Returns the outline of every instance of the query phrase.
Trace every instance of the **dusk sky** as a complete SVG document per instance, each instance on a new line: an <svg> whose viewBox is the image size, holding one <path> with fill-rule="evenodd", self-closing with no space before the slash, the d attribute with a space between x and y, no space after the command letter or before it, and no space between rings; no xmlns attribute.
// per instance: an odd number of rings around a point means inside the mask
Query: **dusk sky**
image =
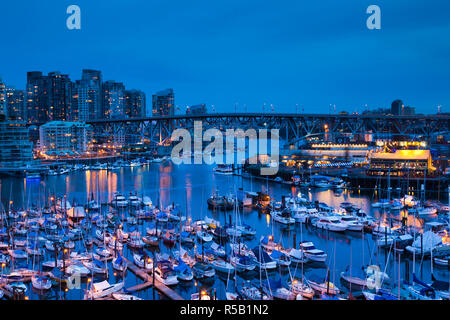
<svg viewBox="0 0 450 320"><path fill-rule="evenodd" d="M401 99L419 113L436 113L438 105L442 105L441 112L450 112L450 0L370 0L272 1L219 0L211 1L151 0L143 1L89 0L27 1L1 1L0 8L0 28L2 36L0 55L0 77L9 85L24 89L27 71L58 71L69 74L72 80L80 79L83 67L102 70L104 80L122 81L129 89L142 89L147 95L147 108L151 109L151 93L170 87L175 90L175 103L184 110L186 105L205 103L221 112L234 112L234 105L238 102L238 111L261 111L264 103L268 112L272 103L276 112L296 112L296 103L300 106L298 111L328 113L330 104L336 104L337 111L362 112L365 104L372 108L389 106L394 99ZM66 9L71 3L81 7L81 30L68 30L66 26ZM369 30L366 26L366 8L373 3L381 7L381 30Z"/></svg>

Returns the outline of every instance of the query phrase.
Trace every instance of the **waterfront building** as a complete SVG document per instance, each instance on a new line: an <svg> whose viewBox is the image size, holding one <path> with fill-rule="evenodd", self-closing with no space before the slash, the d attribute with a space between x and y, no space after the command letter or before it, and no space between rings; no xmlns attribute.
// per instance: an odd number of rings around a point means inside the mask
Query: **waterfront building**
<svg viewBox="0 0 450 320"><path fill-rule="evenodd" d="M102 118L102 76L101 71L97 70L89 69L82 69L82 77L81 81L84 86L88 88L89 108L89 119L98 119Z"/></svg>
<svg viewBox="0 0 450 320"><path fill-rule="evenodd" d="M110 80L103 83L102 90L103 94L102 113L102 117L107 119L110 118L120 118L125 116L124 109L125 86L121 83Z"/></svg>
<svg viewBox="0 0 450 320"><path fill-rule="evenodd" d="M174 93L173 89L165 89L167 90L160 91L153 95L152 98L152 108L153 116L173 116L175 111L174 104Z"/></svg>
<svg viewBox="0 0 450 320"><path fill-rule="evenodd" d="M196 104L198 105L194 105L187 108L186 113L186 114L197 115L202 115L207 113L207 109L205 104Z"/></svg>
<svg viewBox="0 0 450 320"><path fill-rule="evenodd" d="M53 121L39 127L39 144L41 153L51 157L63 157L79 155L86 153L88 144L88 134L89 126L83 122Z"/></svg>
<svg viewBox="0 0 450 320"><path fill-rule="evenodd" d="M51 72L46 76L38 71L27 72L27 96L26 100L27 110L27 118L28 122L44 122L56 120L64 121L68 119L68 115L71 110L71 98L72 84L68 75L62 74L59 71Z"/></svg>
<svg viewBox="0 0 450 320"><path fill-rule="evenodd" d="M6 87L5 82L4 84L1 78L0 79L0 114L5 115L7 115L7 96Z"/></svg>
<svg viewBox="0 0 450 320"><path fill-rule="evenodd" d="M6 87L6 102L7 116L12 119L25 120L25 98L26 94L24 90L19 90L12 87Z"/></svg>
<svg viewBox="0 0 450 320"><path fill-rule="evenodd" d="M285 151L281 156L281 163L289 167L299 167L303 168L312 167L321 164L333 165L343 164L347 165L350 163L357 166L367 163L367 158L371 149L372 149L371 145L366 143L308 143L300 149L293 149Z"/></svg>
<svg viewBox="0 0 450 320"><path fill-rule="evenodd" d="M72 110L70 118L71 120L80 121L94 120L99 118L99 111L101 108L101 98L99 101L100 96L99 87L89 80L78 80L73 84L72 106Z"/></svg>
<svg viewBox="0 0 450 320"><path fill-rule="evenodd" d="M63 121L68 120L68 116L71 110L71 94L72 84L70 79L68 75L62 74L58 71L54 72L50 72L48 75L49 93L49 100L48 113L50 121Z"/></svg>
<svg viewBox="0 0 450 320"><path fill-rule="evenodd" d="M386 176L390 174L392 176L408 176L415 177L433 174L433 172L437 169L432 166L432 157L429 150L397 150L394 152L372 152L369 156L369 168L366 173L369 175L375 175Z"/></svg>
<svg viewBox="0 0 450 320"><path fill-rule="evenodd" d="M130 118L145 117L146 115L146 97L143 91L132 89L134 90L125 90L125 112L126 116Z"/></svg>
<svg viewBox="0 0 450 320"><path fill-rule="evenodd" d="M18 167L23 166L30 162L33 158L32 153L33 144L29 141L28 132L25 122L17 120L7 120L5 115L0 115L0 167Z"/></svg>
<svg viewBox="0 0 450 320"><path fill-rule="evenodd" d="M32 71L27 73L26 98L26 115L27 121L31 123L38 122L46 122L48 119L48 112L47 108L48 104L48 94L47 90L48 84L48 78L39 71Z"/></svg>

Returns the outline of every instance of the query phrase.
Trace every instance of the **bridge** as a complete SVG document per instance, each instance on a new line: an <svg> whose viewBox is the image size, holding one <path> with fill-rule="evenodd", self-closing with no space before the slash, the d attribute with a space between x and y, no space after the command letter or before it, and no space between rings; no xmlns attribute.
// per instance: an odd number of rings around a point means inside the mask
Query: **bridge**
<svg viewBox="0 0 450 320"><path fill-rule="evenodd" d="M94 129L94 134L108 136L120 135L125 136L134 136L142 139L146 139L158 145L168 142L173 131L178 128L193 129L195 121L201 121L203 129L216 128L222 131L229 129L279 129L282 137L289 143L297 143L308 137L327 134L331 136L344 134L363 135L371 134L375 138L389 138L397 136L407 136L430 142L436 135L449 134L450 120L450 115L395 115L351 114L323 114L259 113L211 113L213 114L163 116L138 118L94 120L86 121Z"/></svg>

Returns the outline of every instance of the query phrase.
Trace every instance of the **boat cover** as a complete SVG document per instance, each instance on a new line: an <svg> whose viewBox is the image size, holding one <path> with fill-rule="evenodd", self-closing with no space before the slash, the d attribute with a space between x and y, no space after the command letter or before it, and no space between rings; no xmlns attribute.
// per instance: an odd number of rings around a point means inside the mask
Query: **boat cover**
<svg viewBox="0 0 450 320"><path fill-rule="evenodd" d="M442 243L442 238L438 235L435 233L431 231L426 231L428 232L423 233L422 238L423 236L423 247L424 251L426 251L430 250L438 245ZM417 237L413 244L413 247L420 248L421 248L422 242L421 237Z"/></svg>

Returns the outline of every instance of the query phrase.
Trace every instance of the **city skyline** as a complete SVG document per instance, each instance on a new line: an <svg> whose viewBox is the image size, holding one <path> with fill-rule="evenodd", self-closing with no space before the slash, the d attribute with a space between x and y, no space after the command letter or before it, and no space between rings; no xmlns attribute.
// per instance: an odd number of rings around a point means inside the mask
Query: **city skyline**
<svg viewBox="0 0 450 320"><path fill-rule="evenodd" d="M70 83L70 103L69 110L59 111L62 115L66 115L67 119L59 118L43 120L39 122L55 121L84 121L97 119L147 117L162 115L189 114L195 109L194 113L213 113L218 112L213 105L208 105L204 103L194 103L183 106L174 103L175 99L175 92L173 88L168 88L151 93L152 98L146 106L146 93L138 89L126 89L124 83L113 80L103 80L102 70L82 69L80 80L72 80L70 74L64 74L59 71L48 72L48 76L43 71L28 71L26 88L31 84L27 83L36 76L51 79L58 76ZM29 89L23 89L8 85L5 81L0 79L0 100L1 114L5 109L13 112L6 116L21 119L25 119L29 122L35 122L30 115L29 100L32 96ZM411 115L416 114L416 108L406 104L400 99L396 99L387 106L375 107L371 108L367 105L355 111L337 110L336 105L330 105L327 113L333 114L342 113L355 113L362 114L369 113L378 114ZM115 103L117 93L113 95L113 103L106 102L105 93L108 93L108 88L123 91L119 102ZM78 100L78 96L83 96L85 115L81 116L80 105L74 105ZM426 113L417 114L447 114L440 104L436 109ZM276 113L272 105L263 104L262 111L269 113ZM297 104L294 110L280 113L308 113ZM247 105L244 110L238 109L235 103L233 112L249 112ZM164 107L156 97L162 96ZM23 110L15 110L21 102ZM73 116L71 108L75 109L76 117ZM119 108L120 112L115 114L114 110ZM224 113L229 113L231 109L229 109ZM94 107L88 106L95 103ZM393 104L399 104L396 108ZM38 113L43 110L36 110Z"/></svg>
<svg viewBox="0 0 450 320"><path fill-rule="evenodd" d="M393 100L400 99L420 113L436 113L438 104L441 112L447 112L450 99L450 68L446 59L450 46L444 39L450 35L449 4L436 1L415 1L379 2L382 13L382 30L367 30L365 23L367 16L365 10L371 2L362 0L359 4L325 2L320 4L289 3L289 7L268 3L250 2L244 5L233 1L213 4L202 1L194 3L126 2L108 1L107 8L99 2L76 1L81 8L82 30L68 30L65 25L67 1L56 3L8 3L2 5L0 25L5 32L17 35L8 39L9 49L0 53L1 60L10 62L3 65L0 75L8 84L22 89L25 71L33 70L49 72L56 70L72 75L84 68L103 70L107 79L119 79L130 86L144 91L147 96L165 88L175 88L177 107L204 103L208 106L214 105L215 112L223 112L237 105L237 111L262 112L262 106L266 103L265 111L286 112L316 112L327 113L336 105L336 111L361 112L365 109L388 108ZM34 49L31 56L28 50L29 45Z"/></svg>

